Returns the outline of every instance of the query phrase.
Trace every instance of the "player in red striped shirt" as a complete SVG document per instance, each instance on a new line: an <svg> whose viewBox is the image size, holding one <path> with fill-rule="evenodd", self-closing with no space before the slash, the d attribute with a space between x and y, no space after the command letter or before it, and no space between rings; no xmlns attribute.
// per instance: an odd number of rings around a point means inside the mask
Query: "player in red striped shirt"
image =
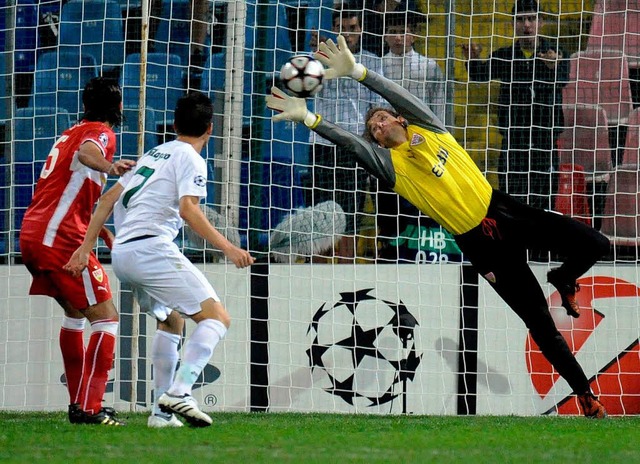
<svg viewBox="0 0 640 464"><path fill-rule="evenodd" d="M64 313L59 339L70 398L69 419L71 423L89 423L109 425L121 425L112 408L102 408L102 402L112 362L118 325L118 314L113 302L107 274L93 253L88 267L80 277L73 277L61 269L82 242L94 208L109 174L121 176L135 165L135 161L129 160L112 161L117 146L113 129L122 123L122 96L120 88L115 81L98 77L88 82L83 91L84 116L80 122L63 132L50 151L37 182L33 199L24 216L20 236L20 245L23 262L33 276L30 295L43 295L52 297L62 306ZM85 319L89 320L93 332L85 349L83 334ZM110 247L111 236L105 228L103 236Z"/></svg>

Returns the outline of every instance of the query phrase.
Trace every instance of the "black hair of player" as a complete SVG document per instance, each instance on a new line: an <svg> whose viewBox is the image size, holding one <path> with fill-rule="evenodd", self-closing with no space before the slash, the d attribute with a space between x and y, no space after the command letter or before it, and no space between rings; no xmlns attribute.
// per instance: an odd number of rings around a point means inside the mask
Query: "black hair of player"
<svg viewBox="0 0 640 464"><path fill-rule="evenodd" d="M370 142L376 142L370 129L368 123L371 118L378 112L383 111L387 113L396 118L400 116L400 114L392 108L383 106L379 106L377 107L373 107L368 110L365 116L365 127L364 131L362 135L364 139Z"/></svg>
<svg viewBox="0 0 640 464"><path fill-rule="evenodd" d="M82 96L84 107L84 112L82 118L88 121L108 122L113 127L117 127L121 125L123 120L122 107L122 92L118 82L114 79L99 76L93 78L85 85Z"/></svg>
<svg viewBox="0 0 640 464"><path fill-rule="evenodd" d="M208 96L201 92L193 90L179 99L176 105L174 128L177 134L185 136L199 137L206 133L212 121L213 115L213 105L211 100Z"/></svg>

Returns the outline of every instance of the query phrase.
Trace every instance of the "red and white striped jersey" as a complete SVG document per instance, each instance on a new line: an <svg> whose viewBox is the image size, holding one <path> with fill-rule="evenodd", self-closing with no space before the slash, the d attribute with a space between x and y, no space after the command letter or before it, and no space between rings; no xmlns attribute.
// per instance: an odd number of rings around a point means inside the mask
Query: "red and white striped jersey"
<svg viewBox="0 0 640 464"><path fill-rule="evenodd" d="M82 121L63 132L50 151L37 182L32 201L25 214L21 230L21 240L40 242L47 246L75 250L83 241L95 204L99 198L107 178L107 174L88 168L78 160L79 147L86 142L94 142L109 162L113 160L116 147L115 135L111 128L102 122Z"/></svg>

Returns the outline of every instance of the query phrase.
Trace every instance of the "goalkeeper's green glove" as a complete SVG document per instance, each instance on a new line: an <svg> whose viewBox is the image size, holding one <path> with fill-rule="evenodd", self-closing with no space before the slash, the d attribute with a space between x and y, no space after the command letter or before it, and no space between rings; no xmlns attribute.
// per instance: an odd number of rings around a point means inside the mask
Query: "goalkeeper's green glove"
<svg viewBox="0 0 640 464"><path fill-rule="evenodd" d="M330 39L325 42L320 43L318 50L314 55L327 69L325 70L324 79L332 79L342 77L351 77L357 80L362 80L366 73L366 69L362 64L357 63L346 42L344 36L340 35L337 38L337 45Z"/></svg>
<svg viewBox="0 0 640 464"><path fill-rule="evenodd" d="M280 121L287 120L295 122L303 122L308 127L312 127L317 123L318 116L308 110L305 99L293 97L288 95L274 85L271 89L271 95L266 96L266 103L267 107L280 113L271 117L275 121Z"/></svg>

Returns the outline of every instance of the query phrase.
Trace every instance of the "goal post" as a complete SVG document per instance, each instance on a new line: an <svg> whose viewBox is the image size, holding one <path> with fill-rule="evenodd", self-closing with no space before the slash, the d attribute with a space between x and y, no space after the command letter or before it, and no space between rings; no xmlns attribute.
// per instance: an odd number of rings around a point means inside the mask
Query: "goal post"
<svg viewBox="0 0 640 464"><path fill-rule="evenodd" d="M279 86L279 69L292 55L312 53L318 40L335 39L338 33L357 38L353 50L358 60L407 87L437 114L494 186L588 223L610 238L613 252L579 279L582 314L577 320L566 316L556 290L546 282L546 272L559 263L556 256L530 255L530 265L548 300L555 323L589 378L590 385L612 415L640 414L640 278L638 274L640 117L638 89L640 8L637 0L547 0L517 2L527 8L514 17L515 0L424 0L336 2L332 0L246 0L210 1L186 0L71 0L67 2L13 0L0 7L0 410L66 410L68 401L57 337L62 313L54 300L29 296L30 275L21 262L18 233L43 163L55 139L81 115L81 90L91 75L111 76L122 84L125 120L117 132L118 156L133 158L172 138L175 101L191 89L210 95L214 108L212 135L202 152L208 171L207 197L202 204L207 216L228 239L260 258L253 268L239 270L185 228L176 241L211 282L234 321L197 382L193 394L206 411L316 412L453 415L506 415L581 414L570 388L541 354L525 326L466 261L450 233L366 175L361 168L301 124L274 122L264 100L273 85ZM131 292L112 274L108 249L100 245L97 250L108 271L121 319L115 364L108 381L105 404L121 410L149 410L154 395L150 352L156 321L138 310ZM317 97L307 99L308 107L349 130L361 133L366 109L383 103L349 78L326 82ZM536 35L542 40L505 56L505 50ZM196 22L208 25L204 37L198 35ZM195 327L187 320L187 335Z"/></svg>

